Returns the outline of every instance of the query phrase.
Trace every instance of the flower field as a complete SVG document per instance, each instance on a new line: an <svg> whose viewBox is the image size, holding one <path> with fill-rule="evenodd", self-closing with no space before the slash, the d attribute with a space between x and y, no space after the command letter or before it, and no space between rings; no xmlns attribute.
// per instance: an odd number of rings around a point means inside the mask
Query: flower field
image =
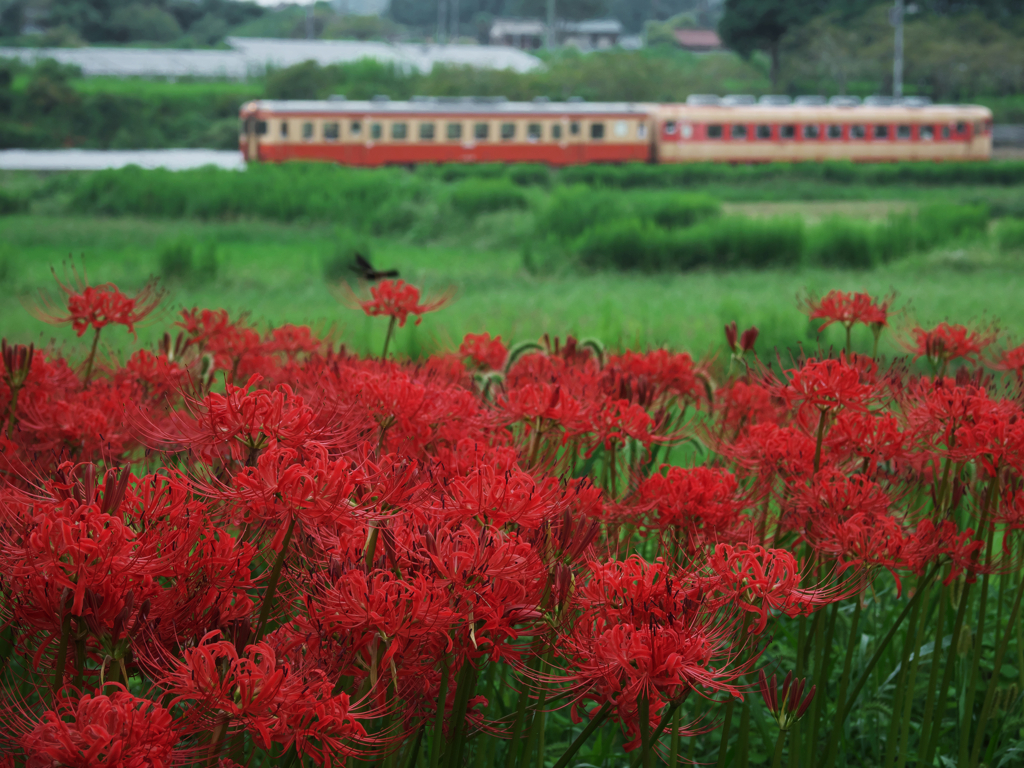
<svg viewBox="0 0 1024 768"><path fill-rule="evenodd" d="M370 768L649 768L667 766L1010 766L1022 758L1024 491L1024 352L986 326L890 327L894 298L837 292L805 297L802 308L813 323L843 328L847 348L784 359L758 346L758 329L724 328L725 354L705 360L662 349L610 353L595 339L551 338L509 345L484 333L466 335L457 351L408 362L388 352L396 329L444 309L451 295L427 296L402 280L383 280L343 294L352 309L388 326L380 356L360 356L300 325L262 329L246 317L200 308L183 311L155 349L138 349L120 361L103 344L117 325L131 332L158 308L162 290L152 282L133 295L75 274L29 308L42 320L69 325L84 343L71 355L4 342L0 442L0 767L347 766ZM854 335L874 346L888 333L906 352L893 361L853 352Z"/></svg>

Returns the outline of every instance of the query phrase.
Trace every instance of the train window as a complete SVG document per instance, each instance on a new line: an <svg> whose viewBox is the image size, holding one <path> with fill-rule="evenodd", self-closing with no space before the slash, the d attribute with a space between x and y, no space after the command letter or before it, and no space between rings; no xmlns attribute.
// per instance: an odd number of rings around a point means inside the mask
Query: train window
<svg viewBox="0 0 1024 768"><path fill-rule="evenodd" d="M691 139L693 135L693 126L688 123L683 123L680 128L680 134L683 139ZM646 134L645 125L641 124L638 129L638 138L644 138Z"/></svg>
<svg viewBox="0 0 1024 768"><path fill-rule="evenodd" d="M542 127L540 123L530 123L527 127L527 138L531 141L537 141L541 139L542 135Z"/></svg>
<svg viewBox="0 0 1024 768"><path fill-rule="evenodd" d="M950 138L950 130L949 126L943 126L941 135L942 139L947 140Z"/></svg>
<svg viewBox="0 0 1024 768"><path fill-rule="evenodd" d="M802 128L802 137L807 140L817 140L820 136L820 125L804 125Z"/></svg>
<svg viewBox="0 0 1024 768"><path fill-rule="evenodd" d="M967 124L964 122L958 122L956 125L956 132L961 135L967 131Z"/></svg>
<svg viewBox="0 0 1024 768"><path fill-rule="evenodd" d="M353 120L350 124L350 134L353 136L359 136L361 132L361 122L357 120Z"/></svg>
<svg viewBox="0 0 1024 768"><path fill-rule="evenodd" d="M664 133L667 135L675 135L677 131L677 122L673 120L669 120L664 123Z"/></svg>
<svg viewBox="0 0 1024 768"><path fill-rule="evenodd" d="M302 129L302 135L304 140L312 140L314 133L314 126L312 122L304 122Z"/></svg>
<svg viewBox="0 0 1024 768"><path fill-rule="evenodd" d="M462 123L453 123L451 122L447 124L447 130L446 135L449 140L458 140L462 138Z"/></svg>
<svg viewBox="0 0 1024 768"><path fill-rule="evenodd" d="M627 121L616 121L614 125L614 135L618 138L624 138L628 136L629 128Z"/></svg>
<svg viewBox="0 0 1024 768"><path fill-rule="evenodd" d="M719 124L711 124L707 126L707 137L710 139L721 139L723 135L723 126Z"/></svg>
<svg viewBox="0 0 1024 768"><path fill-rule="evenodd" d="M562 124L554 124L551 128L551 136L553 140L558 140L562 138Z"/></svg>
<svg viewBox="0 0 1024 768"><path fill-rule="evenodd" d="M866 129L864 125L854 125L850 127L850 139L864 139L866 136Z"/></svg>
<svg viewBox="0 0 1024 768"><path fill-rule="evenodd" d="M933 126L927 125L923 125L919 127L919 139L922 141L934 141L934 130Z"/></svg>
<svg viewBox="0 0 1024 768"><path fill-rule="evenodd" d="M324 124L323 129L323 136L325 141L337 141L339 137L339 123L335 122L329 122Z"/></svg>
<svg viewBox="0 0 1024 768"><path fill-rule="evenodd" d="M647 135L647 124L642 122L637 124L637 139L645 139ZM689 131L692 136L692 126L686 125L683 129Z"/></svg>
<svg viewBox="0 0 1024 768"><path fill-rule="evenodd" d="M373 123L370 130L372 139L380 139L382 135L382 125L379 123Z"/></svg>
<svg viewBox="0 0 1024 768"><path fill-rule="evenodd" d="M731 125L730 137L733 139L746 139L747 135L747 125Z"/></svg>
<svg viewBox="0 0 1024 768"><path fill-rule="evenodd" d="M280 127L280 134L282 138L288 138L288 122L282 119Z"/></svg>
<svg viewBox="0 0 1024 768"><path fill-rule="evenodd" d="M476 140L487 140L489 135L489 124L485 122L479 122L474 125L474 136Z"/></svg>
<svg viewBox="0 0 1024 768"><path fill-rule="evenodd" d="M590 138L594 140L600 140L604 138L605 132L605 127L603 123L599 122L592 122L590 126Z"/></svg>
<svg viewBox="0 0 1024 768"><path fill-rule="evenodd" d="M779 131L779 137L782 139L793 139L795 136L795 126L791 125L781 125Z"/></svg>
<svg viewBox="0 0 1024 768"><path fill-rule="evenodd" d="M896 133L896 138L902 140L907 140L911 138L911 127L908 125L898 125Z"/></svg>
<svg viewBox="0 0 1024 768"><path fill-rule="evenodd" d="M431 141L435 138L435 123L429 123L421 122L419 125L419 136L420 140Z"/></svg>
<svg viewBox="0 0 1024 768"><path fill-rule="evenodd" d="M408 132L407 128L408 128L407 124L403 122L396 122L391 124L391 138L395 140L403 140L407 138Z"/></svg>
<svg viewBox="0 0 1024 768"><path fill-rule="evenodd" d="M827 128L827 138L833 140L837 140L842 138L843 131L842 126L838 125L829 125Z"/></svg>
<svg viewBox="0 0 1024 768"><path fill-rule="evenodd" d="M266 120L257 120L255 126L255 130L257 135L265 135L268 130L268 126Z"/></svg>
<svg viewBox="0 0 1024 768"><path fill-rule="evenodd" d="M874 125L873 136L876 139L887 139L889 136L889 126L885 125Z"/></svg>
<svg viewBox="0 0 1024 768"><path fill-rule="evenodd" d="M756 138L762 140L771 139L772 135L772 128L770 125L766 125L762 124L756 126Z"/></svg>
<svg viewBox="0 0 1024 768"><path fill-rule="evenodd" d="M570 134L574 136L579 135L580 131L580 124L577 120L570 123Z"/></svg>
<svg viewBox="0 0 1024 768"><path fill-rule="evenodd" d="M501 123L500 132L501 140L512 140L515 138L516 128L516 124L511 122Z"/></svg>

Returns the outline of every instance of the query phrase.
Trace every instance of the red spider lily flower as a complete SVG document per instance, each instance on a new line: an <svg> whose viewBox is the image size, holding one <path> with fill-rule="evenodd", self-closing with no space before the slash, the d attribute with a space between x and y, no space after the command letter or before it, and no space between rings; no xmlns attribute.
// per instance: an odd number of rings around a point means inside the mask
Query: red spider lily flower
<svg viewBox="0 0 1024 768"><path fill-rule="evenodd" d="M929 362L943 370L948 362L957 359L963 359L975 363L982 352L996 340L997 334L994 330L972 331L962 325L954 325L943 322L929 330L919 327L912 329L913 341L903 343L905 348L914 355L915 359L925 357Z"/></svg>
<svg viewBox="0 0 1024 768"><path fill-rule="evenodd" d="M811 320L822 319L826 321L819 328L819 333L833 323L839 323L848 329L859 322L879 329L887 325L889 310L895 296L890 296L879 302L866 293L847 293L833 289L819 300L810 295L804 303Z"/></svg>
<svg viewBox="0 0 1024 768"><path fill-rule="evenodd" d="M839 359L808 360L798 369L787 371L790 380L787 385L779 388L778 394L790 407L799 408L810 406L824 413L834 414L844 409L859 411L867 409L877 396L877 387L869 382L864 382L861 370L849 362L843 353Z"/></svg>
<svg viewBox="0 0 1024 768"><path fill-rule="evenodd" d="M683 538L686 552L694 552L703 543L731 537L738 523L743 503L735 476L726 470L699 466L691 469L669 467L665 475L655 474L641 482L636 493L636 507L638 511L656 511L655 525L662 528L675 528Z"/></svg>
<svg viewBox="0 0 1024 768"><path fill-rule="evenodd" d="M499 336L492 339L488 333L482 334L467 334L459 348L459 354L463 357L468 357L479 367L488 370L499 370L503 368L509 352Z"/></svg>
<svg viewBox="0 0 1024 768"><path fill-rule="evenodd" d="M824 606L849 596L850 591L837 588L819 587L808 589L800 589L801 574L798 562L792 554L784 550L742 545L735 546L719 544L707 563L714 574L710 585L723 599L756 616L756 621L748 630L755 635L766 631L769 610L778 610L791 617L810 614Z"/></svg>
<svg viewBox="0 0 1024 768"><path fill-rule="evenodd" d="M167 768L178 763L174 749L180 738L168 710L153 701L137 698L118 685L118 690L110 695L86 695L75 701L63 699L58 710L45 712L41 721L19 740L26 757L25 768Z"/></svg>
<svg viewBox="0 0 1024 768"><path fill-rule="evenodd" d="M776 674L772 675L770 681L766 678L763 669L758 669L758 682L760 691L770 713L779 725L780 730L785 731L789 730L806 712L815 695L816 687L812 685L807 694L803 695L807 679L794 680L791 672L787 673L780 689L777 683Z"/></svg>
<svg viewBox="0 0 1024 768"><path fill-rule="evenodd" d="M395 319L399 327L404 327L408 317L412 313L416 318L416 324L420 323L423 314L435 311L445 305L451 298L447 295L428 303L420 304L420 290L414 286L399 280L383 280L370 288L371 300L359 301L359 305L368 316L387 316Z"/></svg>
<svg viewBox="0 0 1024 768"><path fill-rule="evenodd" d="M734 355L739 354L739 355L753 350L759 332L755 325L745 330L737 337L738 330L736 322L734 321L725 326L725 333L728 345Z"/></svg>
<svg viewBox="0 0 1024 768"><path fill-rule="evenodd" d="M89 286L84 275L80 276L75 272L73 281L65 284L60 281L54 271L54 278L66 297L64 310L58 309L43 297L44 308L36 310L40 319L53 324L71 324L78 336L82 336L90 327L98 331L110 323L123 325L134 335L134 326L154 311L163 299L163 293L152 279L131 298L111 283Z"/></svg>
<svg viewBox="0 0 1024 768"><path fill-rule="evenodd" d="M1018 378L1024 377L1024 344L1016 347L1008 349L1004 349L999 352L998 358L988 361L988 366L994 370L1012 372L1016 374Z"/></svg>

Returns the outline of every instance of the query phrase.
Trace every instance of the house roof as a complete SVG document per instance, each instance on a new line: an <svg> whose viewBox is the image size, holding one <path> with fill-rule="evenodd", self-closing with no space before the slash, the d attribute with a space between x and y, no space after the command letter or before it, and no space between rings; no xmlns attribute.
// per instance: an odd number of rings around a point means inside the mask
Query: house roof
<svg viewBox="0 0 1024 768"><path fill-rule="evenodd" d="M497 37L507 35L530 35L543 36L546 28L542 21L533 19L496 19L493 23L490 32L491 37Z"/></svg>
<svg viewBox="0 0 1024 768"><path fill-rule="evenodd" d="M714 30L706 29L676 29L673 33L675 38L682 47L687 48L699 48L703 49L718 48L722 48L722 43L720 37Z"/></svg>
<svg viewBox="0 0 1024 768"><path fill-rule="evenodd" d="M620 21L616 19L593 19L576 22L565 22L562 28L566 33L577 34L621 34L624 28Z"/></svg>

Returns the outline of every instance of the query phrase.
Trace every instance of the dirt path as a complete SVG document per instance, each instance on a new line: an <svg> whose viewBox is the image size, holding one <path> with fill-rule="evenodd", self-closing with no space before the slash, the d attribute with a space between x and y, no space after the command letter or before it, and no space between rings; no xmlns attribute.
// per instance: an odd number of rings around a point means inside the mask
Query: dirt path
<svg viewBox="0 0 1024 768"><path fill-rule="evenodd" d="M797 201L775 202L722 203L724 213L751 216L801 216L811 222L838 215L872 220L885 218L891 213L917 209L917 204L911 201L889 200L870 201Z"/></svg>

